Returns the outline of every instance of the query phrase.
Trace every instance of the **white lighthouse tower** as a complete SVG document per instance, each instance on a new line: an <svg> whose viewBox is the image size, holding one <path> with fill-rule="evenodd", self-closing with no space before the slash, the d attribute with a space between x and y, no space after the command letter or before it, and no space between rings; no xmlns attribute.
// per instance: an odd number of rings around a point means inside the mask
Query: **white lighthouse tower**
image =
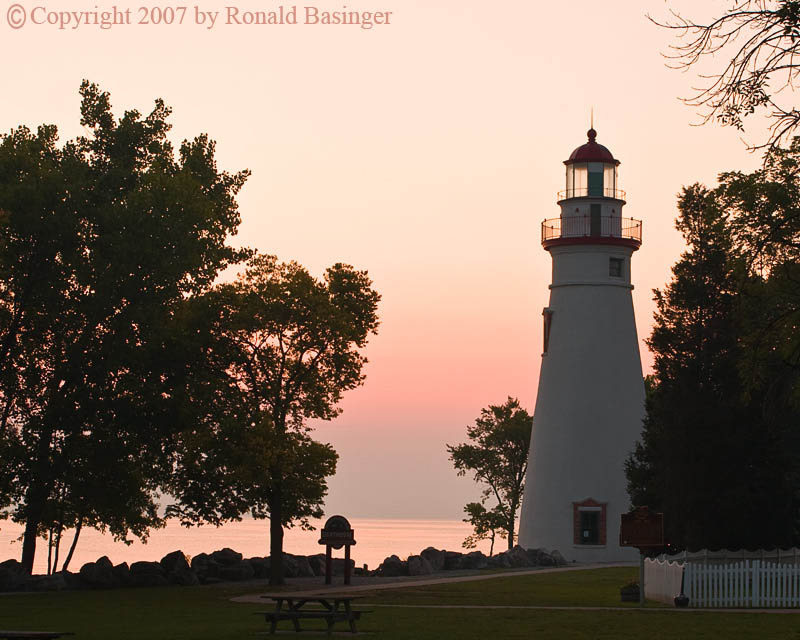
<svg viewBox="0 0 800 640"><path fill-rule="evenodd" d="M630 510L623 464L640 435L644 410L644 388L631 293L631 256L641 245L641 221L621 217L626 194L618 188L618 162L607 148L597 143L595 129L588 130L588 142L574 150L566 162L566 190L559 193L560 217L542 222L542 246L552 255L552 280L549 306L544 309L544 345L518 542L525 548L558 549L566 559L582 562L606 562L637 559L637 550L619 547L620 515Z"/></svg>

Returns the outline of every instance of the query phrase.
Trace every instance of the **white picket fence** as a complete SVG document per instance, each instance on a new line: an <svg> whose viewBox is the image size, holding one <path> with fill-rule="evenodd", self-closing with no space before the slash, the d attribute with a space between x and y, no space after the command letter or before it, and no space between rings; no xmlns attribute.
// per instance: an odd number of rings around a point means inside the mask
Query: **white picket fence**
<svg viewBox="0 0 800 640"><path fill-rule="evenodd" d="M688 562L684 565L684 594L689 597L689 607L745 607L766 608L770 607L787 608L800 606L800 565L756 560L747 560L725 564L703 564Z"/></svg>
<svg viewBox="0 0 800 640"><path fill-rule="evenodd" d="M684 565L680 563L648 558L645 561L645 597L650 600L666 603L672 605L675 597L681 593L682 581L684 570Z"/></svg>

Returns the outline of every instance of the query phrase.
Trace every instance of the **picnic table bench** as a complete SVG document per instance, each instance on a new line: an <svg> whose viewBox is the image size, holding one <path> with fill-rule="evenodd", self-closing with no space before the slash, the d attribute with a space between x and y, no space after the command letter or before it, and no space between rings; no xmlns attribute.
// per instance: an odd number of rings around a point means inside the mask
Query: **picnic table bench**
<svg viewBox="0 0 800 640"><path fill-rule="evenodd" d="M357 633L356 623L363 613L369 613L369 611L352 609L352 601L361 596L337 595L312 595L294 596L282 594L272 595L268 594L261 597L273 600L277 606L271 611L255 612L259 615L265 616L265 620L270 623L270 633L275 635L278 622L286 620L291 621L296 632L301 632L300 621L304 619L309 620L315 619L324 620L327 626L327 634L331 636L335 622L347 622L352 633ZM310 602L323 608L304 608Z"/></svg>
<svg viewBox="0 0 800 640"><path fill-rule="evenodd" d="M5 640L12 640L35 639L43 640L56 639L65 636L76 635L72 632L35 631L0 630L0 639Z"/></svg>

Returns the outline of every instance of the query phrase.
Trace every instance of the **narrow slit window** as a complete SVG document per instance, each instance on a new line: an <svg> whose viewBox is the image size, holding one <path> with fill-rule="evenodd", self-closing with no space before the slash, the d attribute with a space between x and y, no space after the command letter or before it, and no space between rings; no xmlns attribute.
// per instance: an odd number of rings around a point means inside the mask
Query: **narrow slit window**
<svg viewBox="0 0 800 640"><path fill-rule="evenodd" d="M552 310L549 308L544 308L543 313L543 332L543 352L545 355L548 351L549 345L549 340L551 328L552 318Z"/></svg>

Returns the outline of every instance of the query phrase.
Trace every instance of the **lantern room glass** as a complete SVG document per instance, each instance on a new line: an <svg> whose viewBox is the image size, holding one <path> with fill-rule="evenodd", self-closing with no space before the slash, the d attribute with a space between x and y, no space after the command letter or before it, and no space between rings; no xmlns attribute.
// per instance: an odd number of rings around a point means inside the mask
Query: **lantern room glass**
<svg viewBox="0 0 800 640"><path fill-rule="evenodd" d="M612 164L604 164L604 183L605 195L609 197L617 197L617 166Z"/></svg>
<svg viewBox="0 0 800 640"><path fill-rule="evenodd" d="M591 162L587 163L573 163L566 166L566 198L585 197L617 197L617 166L614 164L598 162Z"/></svg>

